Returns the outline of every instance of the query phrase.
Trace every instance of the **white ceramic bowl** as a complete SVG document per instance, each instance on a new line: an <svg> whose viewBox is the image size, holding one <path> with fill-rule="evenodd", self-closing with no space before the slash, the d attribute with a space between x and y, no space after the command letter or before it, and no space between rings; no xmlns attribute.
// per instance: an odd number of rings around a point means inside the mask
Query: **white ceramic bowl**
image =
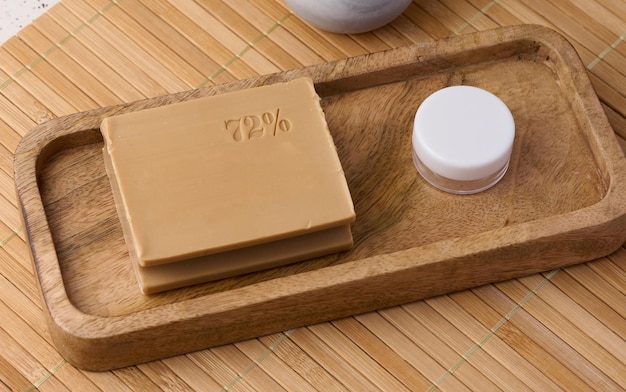
<svg viewBox="0 0 626 392"><path fill-rule="evenodd" d="M412 0L284 0L293 12L307 22L316 27L330 32L350 34L366 32L383 26L392 21L404 11Z"/></svg>

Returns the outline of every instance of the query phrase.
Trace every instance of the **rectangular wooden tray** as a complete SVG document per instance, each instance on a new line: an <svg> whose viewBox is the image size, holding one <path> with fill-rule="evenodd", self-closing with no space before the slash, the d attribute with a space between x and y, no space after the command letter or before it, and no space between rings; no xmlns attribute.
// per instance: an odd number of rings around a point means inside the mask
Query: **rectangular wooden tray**
<svg viewBox="0 0 626 392"><path fill-rule="evenodd" d="M611 253L625 241L626 162L579 59L571 45L558 34L539 26L515 26L362 56L227 84L71 115L42 124L23 138L15 154L15 180L52 338L63 356L73 365L90 370L107 370L359 313L597 258ZM140 294L128 257L101 154L102 142L98 124L107 116L301 77L312 76L337 147L355 204L357 219L353 226L355 247L350 251L274 269L149 296ZM475 85L495 93L510 107L515 119L517 133L509 171L498 185L477 195L450 195L432 188L417 174L411 159L412 118L421 101L441 87L460 84Z"/></svg>

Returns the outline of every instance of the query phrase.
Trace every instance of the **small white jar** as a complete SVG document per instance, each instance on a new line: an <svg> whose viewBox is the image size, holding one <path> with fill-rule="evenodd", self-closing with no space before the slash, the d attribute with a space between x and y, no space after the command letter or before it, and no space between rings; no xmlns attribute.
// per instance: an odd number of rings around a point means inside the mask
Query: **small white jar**
<svg viewBox="0 0 626 392"><path fill-rule="evenodd" d="M412 0L284 0L289 8L301 18L317 28L331 32L349 34L366 32L383 26L392 21L404 11Z"/></svg>
<svg viewBox="0 0 626 392"><path fill-rule="evenodd" d="M493 186L502 178L508 169L515 133L514 119L506 104L495 95L485 90L470 86L453 86L439 90L425 99L416 112L412 137L413 149L413 161L418 171L427 182L444 191L457 194L470 194L480 192Z"/></svg>

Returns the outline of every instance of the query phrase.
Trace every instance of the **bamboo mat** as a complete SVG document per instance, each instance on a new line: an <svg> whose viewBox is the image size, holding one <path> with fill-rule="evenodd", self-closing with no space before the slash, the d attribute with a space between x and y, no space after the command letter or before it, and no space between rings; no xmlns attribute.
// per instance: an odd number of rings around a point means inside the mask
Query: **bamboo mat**
<svg viewBox="0 0 626 392"><path fill-rule="evenodd" d="M576 46L616 133L626 138L626 8L625 0L415 0L394 23L371 33L347 36L316 31L291 13L281 0L64 0L0 47L0 391L181 390L277 391L342 390L434 391L495 390L525 391L626 390L626 248L596 261L365 314L109 372L95 373L80 371L64 361L53 346L45 326L41 302L14 193L12 155L20 138L37 124L62 115L343 58L508 25L526 23L546 25L563 33Z"/></svg>

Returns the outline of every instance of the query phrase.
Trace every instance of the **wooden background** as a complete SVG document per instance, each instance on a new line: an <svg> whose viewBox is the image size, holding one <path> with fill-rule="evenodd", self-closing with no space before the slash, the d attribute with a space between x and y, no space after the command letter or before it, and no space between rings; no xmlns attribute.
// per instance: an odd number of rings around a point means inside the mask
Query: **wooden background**
<svg viewBox="0 0 626 392"><path fill-rule="evenodd" d="M14 193L12 159L18 140L37 124L62 115L388 49L506 25L536 23L561 31L577 48L617 135L626 137L626 0L417 0L393 23L372 33L348 36L325 33L306 25L279 0L64 0L0 47L0 391L181 390L216 391L342 390L359 391L501 390L524 391L626 390L626 250L622 248L608 257L591 262L362 315L104 373L83 372L66 363L52 345L44 323L42 306Z"/></svg>

